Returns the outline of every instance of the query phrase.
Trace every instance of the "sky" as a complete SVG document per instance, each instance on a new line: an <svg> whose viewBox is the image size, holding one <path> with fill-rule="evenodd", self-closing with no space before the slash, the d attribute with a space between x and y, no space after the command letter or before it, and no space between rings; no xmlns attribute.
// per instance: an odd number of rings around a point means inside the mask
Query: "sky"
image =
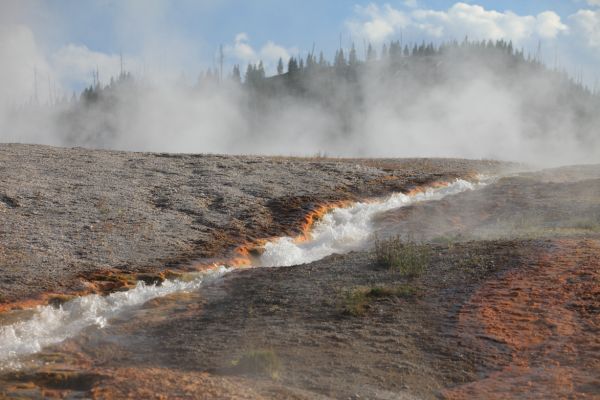
<svg viewBox="0 0 600 400"><path fill-rule="evenodd" d="M126 70L148 77L194 80L202 69L215 66L220 44L224 47L226 67L263 60L268 72L273 72L278 59L306 55L313 47L331 59L337 47L349 48L354 42L360 55L368 41L378 48L386 41L402 39L406 43L469 38L512 40L517 47L534 53L541 42L543 58L548 65L566 68L572 76L580 76L592 87L598 78L600 61L600 0L555 0L507 1L481 0L460 2L443 0L393 0L389 1L307 0L300 1L260 0L1 0L0 5L0 76L0 101L18 102L31 96L36 79L39 91L49 97L72 92L92 83L92 71L97 69L102 83L119 73L122 55Z"/></svg>

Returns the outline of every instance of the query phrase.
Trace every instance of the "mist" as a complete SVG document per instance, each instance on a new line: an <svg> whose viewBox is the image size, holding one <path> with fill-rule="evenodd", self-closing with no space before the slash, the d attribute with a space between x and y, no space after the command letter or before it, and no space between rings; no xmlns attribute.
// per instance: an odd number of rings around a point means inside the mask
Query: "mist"
<svg viewBox="0 0 600 400"><path fill-rule="evenodd" d="M387 56L354 61L344 60L344 65L319 64L298 72L259 78L259 82L236 82L226 70L221 78L216 70L207 76L199 71L200 78L158 74L140 74L104 69L102 80L98 79L87 94L72 96L63 88L56 88L55 73L42 56L30 31L22 26L0 35L2 91L0 98L0 141L136 151L307 156L324 155L335 157L450 157L515 161L545 166L598 162L600 158L599 116L600 97L562 72L551 70L536 60L526 60L524 54L508 55L495 49L482 52L478 43L447 46L431 54ZM37 82L30 82L34 72Z"/></svg>

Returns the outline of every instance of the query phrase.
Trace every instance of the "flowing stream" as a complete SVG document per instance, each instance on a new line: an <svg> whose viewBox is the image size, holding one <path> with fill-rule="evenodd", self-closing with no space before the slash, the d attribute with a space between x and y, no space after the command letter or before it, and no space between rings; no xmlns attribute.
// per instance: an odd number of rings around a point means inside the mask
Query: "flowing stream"
<svg viewBox="0 0 600 400"><path fill-rule="evenodd" d="M76 335L84 329L93 326L103 328L114 318L125 311L135 309L152 299L176 293L196 291L205 284L217 279L234 269L226 266L218 266L213 269L196 275L190 281L168 280L159 285L147 285L139 281L135 288L124 292L116 292L106 296L94 295L81 296L58 307L50 306L38 306L31 315L21 320L0 327L0 370L4 369L19 368L19 358L39 352L45 347L56 344ZM308 240L300 241L296 238L282 237L267 243L260 258L256 263L257 267L291 266L315 261L335 253L344 253L364 247L373 231L372 218L378 213L422 201L436 200L485 185L483 178L477 184L462 180L457 180L447 186L432 188L409 195L398 193L377 201L356 203L350 206L333 209L312 227Z"/></svg>

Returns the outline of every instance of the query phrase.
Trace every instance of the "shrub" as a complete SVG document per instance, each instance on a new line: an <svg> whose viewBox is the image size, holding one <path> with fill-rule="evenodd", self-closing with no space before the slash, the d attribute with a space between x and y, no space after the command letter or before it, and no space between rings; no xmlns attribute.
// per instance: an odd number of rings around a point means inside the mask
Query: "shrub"
<svg viewBox="0 0 600 400"><path fill-rule="evenodd" d="M406 277L413 278L421 275L427 267L430 257L430 251L427 245L418 243L411 240L404 241L398 236L388 239L380 240L376 237L375 244L375 256L377 264L381 266L397 272Z"/></svg>

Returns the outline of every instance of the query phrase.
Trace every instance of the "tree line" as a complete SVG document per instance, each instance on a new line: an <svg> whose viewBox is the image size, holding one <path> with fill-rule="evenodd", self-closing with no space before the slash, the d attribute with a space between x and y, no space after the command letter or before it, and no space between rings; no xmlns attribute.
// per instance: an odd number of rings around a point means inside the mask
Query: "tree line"
<svg viewBox="0 0 600 400"><path fill-rule="evenodd" d="M360 58L354 43L347 51L342 48L336 50L332 61L328 60L322 51L317 55L310 51L305 57L293 56L286 60L278 58L275 75L268 76L263 61L247 64L244 71L239 64L234 65L228 77L223 77L217 68L209 68L200 72L195 87L211 87L223 83L232 83L251 89L260 89L265 86L269 86L269 81L282 79L291 81L308 80L320 74L332 74L338 77L352 78L360 74L365 68L375 65L384 65L391 71L398 70L404 64L419 62L429 59L442 58L450 53L457 56L477 58L479 61L487 59L502 66L523 66L543 70L547 70L542 61L540 51L534 54L525 54L525 49L515 49L512 42L500 39L495 41L489 40L473 41L466 38L462 41L449 41L438 44L422 42L418 44L404 44L397 40L384 43L378 51L370 42L364 50L364 57ZM90 104L101 98L105 92L110 92L118 85L129 85L136 80L131 73L123 72L115 79L113 77L107 85L102 85L98 82L85 88L77 98L74 94L71 102L78 100ZM572 79L565 70L553 70L558 79L569 81L581 91L600 97L600 88L589 89L580 79Z"/></svg>

